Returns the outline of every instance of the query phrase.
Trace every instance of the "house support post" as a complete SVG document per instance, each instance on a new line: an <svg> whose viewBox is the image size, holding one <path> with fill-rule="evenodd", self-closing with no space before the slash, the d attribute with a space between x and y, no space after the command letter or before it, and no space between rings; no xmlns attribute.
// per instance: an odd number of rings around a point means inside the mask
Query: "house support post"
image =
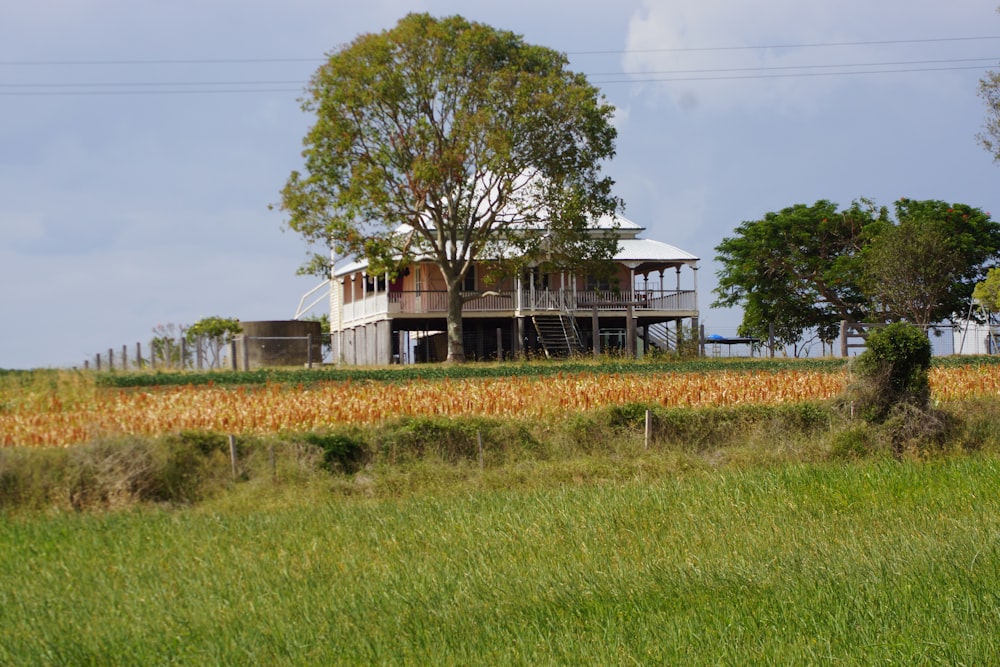
<svg viewBox="0 0 1000 667"><path fill-rule="evenodd" d="M600 346L600 337L599 318L598 307L593 305L592 312L592 346L595 359L599 358L601 353Z"/></svg>
<svg viewBox="0 0 1000 667"><path fill-rule="evenodd" d="M517 317L515 319L512 351L516 357L523 357L525 350L524 346L525 328L525 317Z"/></svg>
<svg viewBox="0 0 1000 667"><path fill-rule="evenodd" d="M636 324L634 316L634 307L631 303L627 306L626 321L626 357L635 359L637 346L636 341L637 334L636 329Z"/></svg>

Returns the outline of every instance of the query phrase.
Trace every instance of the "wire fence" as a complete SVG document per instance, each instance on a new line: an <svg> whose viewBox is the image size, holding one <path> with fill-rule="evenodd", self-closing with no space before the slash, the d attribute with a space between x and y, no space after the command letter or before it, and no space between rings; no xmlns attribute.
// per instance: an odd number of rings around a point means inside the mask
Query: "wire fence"
<svg viewBox="0 0 1000 667"><path fill-rule="evenodd" d="M821 340L817 337L805 338L795 345L774 345L773 353L766 339L749 339L740 337L736 327L714 327L706 324L703 328L703 355L709 357L755 357L766 356L807 358L856 356L864 351L865 345L856 332L848 334L847 340L840 336L828 341ZM934 356L997 354L1000 350L996 343L1000 338L997 332L987 326L974 323L962 324L944 324L931 327L927 332Z"/></svg>
<svg viewBox="0 0 1000 667"><path fill-rule="evenodd" d="M305 366L309 368L330 361L330 335L317 336L253 336L239 335L223 341L202 336L191 341L184 337L157 337L145 344L138 342L98 353L83 362L84 369L100 371L155 370L247 370L264 367L287 366ZM854 356L863 352L865 346L859 332L849 332L846 339L841 336L828 341L808 337L793 345L769 345L768 340L741 337L736 327L716 327L701 325L699 353L706 357L765 357L806 358ZM970 323L964 326L945 324L929 328L928 335L934 356L1000 354L1000 328Z"/></svg>
<svg viewBox="0 0 1000 667"><path fill-rule="evenodd" d="M98 353L83 362L83 369L99 371L160 370L243 370L271 366L305 366L310 368L324 362L324 351L329 347L329 336L252 336L238 335L228 340L199 337L191 341L184 337L157 337L145 344L138 342Z"/></svg>

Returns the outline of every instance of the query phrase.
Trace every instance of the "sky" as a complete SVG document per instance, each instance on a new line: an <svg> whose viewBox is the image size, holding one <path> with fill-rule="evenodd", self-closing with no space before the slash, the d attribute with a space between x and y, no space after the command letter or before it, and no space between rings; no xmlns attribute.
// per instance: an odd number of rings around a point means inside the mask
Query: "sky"
<svg viewBox="0 0 1000 667"><path fill-rule="evenodd" d="M96 354L150 340L155 326L182 326L215 315L248 321L289 319L318 279L295 274L308 255L303 239L284 229L282 212L270 209L291 171L302 167L302 139L313 121L297 100L323 58L363 33L387 30L410 11L465 16L568 54L571 69L586 74L616 108L617 154L605 167L625 205L624 216L646 228L645 236L670 243L701 257L698 281L701 320L707 332L734 336L742 313L710 308L718 269L714 248L740 224L792 205L826 199L845 206L863 197L887 206L900 197L967 203L1000 216L1000 169L975 139L986 118L977 83L990 68L1000 69L1000 19L996 0L964 0L954 3L924 0L762 0L754 3L711 0L607 0L485 2L370 0L359 4L326 0L38 0L1 3L0 15L0 369L79 367Z"/></svg>

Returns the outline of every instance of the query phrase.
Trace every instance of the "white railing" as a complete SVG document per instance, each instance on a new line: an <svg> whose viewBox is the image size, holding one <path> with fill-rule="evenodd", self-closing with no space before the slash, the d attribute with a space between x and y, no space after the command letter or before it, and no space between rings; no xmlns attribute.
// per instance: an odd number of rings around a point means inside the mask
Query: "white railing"
<svg viewBox="0 0 1000 667"><path fill-rule="evenodd" d="M542 311L588 311L595 307L602 311L614 310L625 311L629 306L638 311L693 311L697 309L697 300L695 291L649 290L629 292L586 291L552 290L522 290L519 301L516 291L495 292L491 291L465 302L463 310L467 312L497 312L504 313ZM349 322L386 314L442 314L447 312L447 291L422 291L418 292L395 292L371 294L360 300L343 303L343 320Z"/></svg>
<svg viewBox="0 0 1000 667"><path fill-rule="evenodd" d="M629 292L581 291L576 293L576 309L580 310L591 309L596 306L599 310L623 310L630 306L636 310L669 311L692 311L697 309L697 301L696 292L692 291L664 290L641 290Z"/></svg>

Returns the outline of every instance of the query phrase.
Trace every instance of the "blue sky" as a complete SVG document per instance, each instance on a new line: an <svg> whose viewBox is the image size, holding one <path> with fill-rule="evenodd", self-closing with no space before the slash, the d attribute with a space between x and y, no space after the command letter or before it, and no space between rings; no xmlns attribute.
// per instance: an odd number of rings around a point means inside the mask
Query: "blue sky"
<svg viewBox="0 0 1000 667"><path fill-rule="evenodd" d="M149 339L158 324L190 324L209 314L253 320L289 319L315 279L295 275L307 252L300 238L283 230L281 213L269 210L290 171L300 166L301 141L310 123L296 100L324 55L364 32L386 30L409 11L464 15L569 54L573 69L588 74L617 108L618 153L608 168L626 205L625 216L647 228L646 236L671 243L702 257L699 283L702 318L708 332L734 335L740 313L708 309L715 280L714 247L740 223L793 204L828 199L845 205L864 196L887 206L901 196L968 203L1000 216L1000 170L975 142L986 113L975 90L987 68L1000 66L1000 21L995 0L952 3L893 0L710 2L703 0L643 0L506 3L294 0L176 0L37 0L0 6L0 368L77 367L94 354Z"/></svg>

